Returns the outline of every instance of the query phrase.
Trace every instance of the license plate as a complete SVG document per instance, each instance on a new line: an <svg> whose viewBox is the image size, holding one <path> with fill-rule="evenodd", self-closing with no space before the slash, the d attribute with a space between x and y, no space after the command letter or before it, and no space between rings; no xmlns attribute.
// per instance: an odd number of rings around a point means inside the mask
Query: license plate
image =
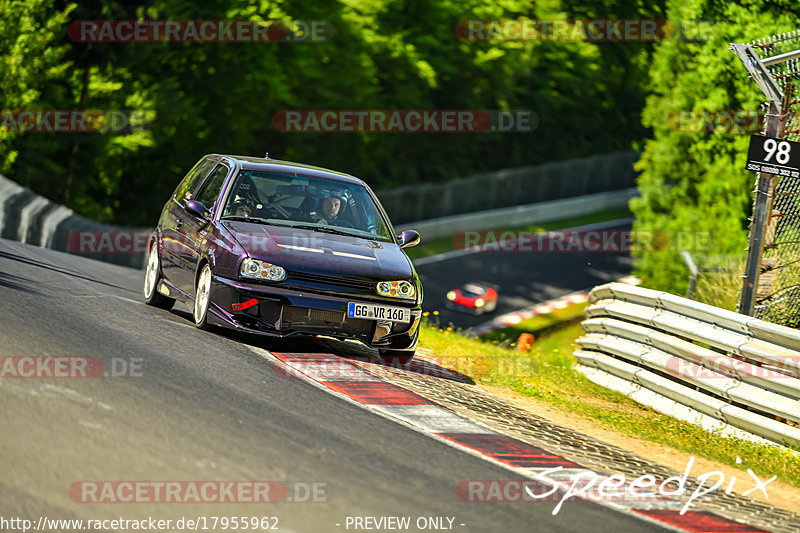
<svg viewBox="0 0 800 533"><path fill-rule="evenodd" d="M410 322L411 318L410 309L380 305L349 302L347 316L350 318L357 318L373 320L381 320L393 322Z"/></svg>

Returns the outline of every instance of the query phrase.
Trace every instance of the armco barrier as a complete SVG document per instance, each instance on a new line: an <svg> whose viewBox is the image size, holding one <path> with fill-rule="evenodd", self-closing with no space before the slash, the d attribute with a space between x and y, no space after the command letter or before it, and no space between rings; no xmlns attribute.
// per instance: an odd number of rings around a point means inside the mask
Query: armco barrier
<svg viewBox="0 0 800 533"><path fill-rule="evenodd" d="M412 229L419 231L425 240L436 239L444 237L453 237L457 232L465 230L488 230L514 228L577 217L607 210L627 208L631 198L640 195L636 187L604 192L576 197L465 214L442 217L429 220L423 220L396 226L397 231Z"/></svg>
<svg viewBox="0 0 800 533"><path fill-rule="evenodd" d="M684 413L683 418L692 421L689 412L714 419L724 426L731 426L777 443L800 446L800 331L788 328L663 292L619 283L598 286L590 292L589 302L582 325L585 333L578 341L579 349L575 351L579 369L594 381L629 395L634 399L668 414Z"/></svg>
<svg viewBox="0 0 800 533"><path fill-rule="evenodd" d="M82 232L107 232L111 235L123 230L127 234L135 234L141 232L151 232L153 229L134 229L98 223L75 214L72 210L48 200L0 175L0 238L4 238L62 251L77 252L87 257L121 265L143 269L146 253L136 251L122 254L119 250L94 253L84 253L69 244L80 241L70 241L70 236L76 237Z"/></svg>
<svg viewBox="0 0 800 533"><path fill-rule="evenodd" d="M639 153L635 151L624 151L554 162L533 166L505 169L439 183L413 184L376 192L394 224L403 225L429 218L462 215L523 205L540 203L636 187L636 173L634 165L639 158Z"/></svg>

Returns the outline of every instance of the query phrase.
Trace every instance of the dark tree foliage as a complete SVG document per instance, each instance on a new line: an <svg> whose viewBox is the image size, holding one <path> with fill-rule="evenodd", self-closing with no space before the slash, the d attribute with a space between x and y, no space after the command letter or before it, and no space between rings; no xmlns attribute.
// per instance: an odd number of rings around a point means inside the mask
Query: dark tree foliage
<svg viewBox="0 0 800 533"><path fill-rule="evenodd" d="M27 85L35 90L19 101L23 88L3 87L0 108L136 110L146 127L103 133L32 133L0 140L3 149L17 154L13 167L3 169L13 179L94 219L130 225L151 225L176 182L205 153L265 154L332 168L360 176L376 188L446 180L480 172L627 149L648 133L639 120L646 96L645 89L654 43L467 41L455 32L460 20L476 18L664 18L662 2L558 1L399 0L321 1L214 0L201 2L182 0L86 0L71 6L55 0L36 0L31 28L23 30L37 35L37 45L8 52L41 62L50 75L35 74ZM264 43L79 43L68 38L67 22L85 19L130 19L323 20L336 30L326 42ZM538 128L528 133L289 133L274 128L273 117L282 110L411 110L416 109L529 110L538 114ZM15 16L8 9L24 2L0 0L4 18ZM71 8L68 21L60 14Z"/></svg>

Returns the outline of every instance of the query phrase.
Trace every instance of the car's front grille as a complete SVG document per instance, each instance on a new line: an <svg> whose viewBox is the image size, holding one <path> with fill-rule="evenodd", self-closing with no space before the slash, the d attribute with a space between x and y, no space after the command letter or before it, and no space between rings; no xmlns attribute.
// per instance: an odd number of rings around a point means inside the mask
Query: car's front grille
<svg viewBox="0 0 800 533"><path fill-rule="evenodd" d="M370 320L347 318L343 312L291 306L286 306L283 310L281 328L283 332L300 331L312 333L333 333L337 332L348 335L361 336L370 336L375 323Z"/></svg>
<svg viewBox="0 0 800 533"><path fill-rule="evenodd" d="M283 320L288 322L299 323L342 323L345 317L343 312L289 306L284 308L284 313Z"/></svg>
<svg viewBox="0 0 800 533"><path fill-rule="evenodd" d="M374 292L375 282L356 278L330 276L292 271L288 273L287 283L291 283L292 280L338 286L356 290L363 293L367 293Z"/></svg>

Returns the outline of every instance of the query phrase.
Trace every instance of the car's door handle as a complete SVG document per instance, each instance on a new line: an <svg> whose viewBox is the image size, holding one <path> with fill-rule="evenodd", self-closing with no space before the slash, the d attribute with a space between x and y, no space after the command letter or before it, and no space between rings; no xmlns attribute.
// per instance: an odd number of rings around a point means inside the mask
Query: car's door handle
<svg viewBox="0 0 800 533"><path fill-rule="evenodd" d="M176 219L176 229L180 229L182 227L183 223L184 222L180 219Z"/></svg>

